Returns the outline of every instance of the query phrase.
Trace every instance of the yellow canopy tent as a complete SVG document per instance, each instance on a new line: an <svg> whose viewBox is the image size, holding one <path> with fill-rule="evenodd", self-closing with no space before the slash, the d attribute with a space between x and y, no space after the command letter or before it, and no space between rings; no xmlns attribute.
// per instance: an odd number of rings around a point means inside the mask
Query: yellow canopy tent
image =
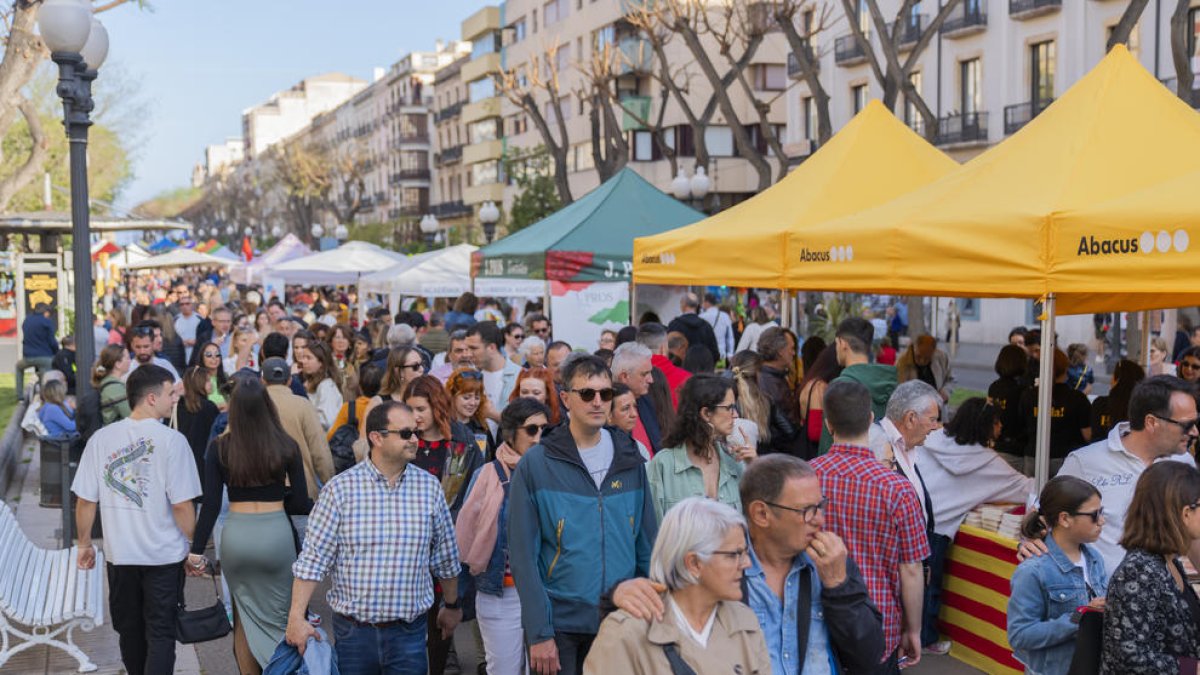
<svg viewBox="0 0 1200 675"><path fill-rule="evenodd" d="M959 166L899 121L879 101L873 101L822 148L775 185L751 199L694 224L635 240L633 279L637 284L689 285L725 285L781 289L785 259L783 243L788 232L802 232L806 227L886 202L954 171Z"/></svg>
<svg viewBox="0 0 1200 675"><path fill-rule="evenodd" d="M789 234L785 288L921 295L1046 298L1042 350L1050 353L1055 307L1068 313L1142 309L1200 302L1200 247L1188 249L1186 228L1167 219L1148 225L1156 213L1151 202L1173 188L1176 207L1185 204L1186 182L1164 183L1200 170L1200 115L1170 93L1121 46L1116 47L1101 63L1021 131L946 177L877 208ZM1039 416L1038 477L1043 482L1048 474L1048 416ZM1051 359L1042 359L1042 382L1051 380ZM1048 409L1050 387L1040 389L1039 409ZM1169 297L1156 294L1156 287L1170 292ZM1188 215L1200 215L1199 203ZM1186 208L1169 215L1183 217Z"/></svg>

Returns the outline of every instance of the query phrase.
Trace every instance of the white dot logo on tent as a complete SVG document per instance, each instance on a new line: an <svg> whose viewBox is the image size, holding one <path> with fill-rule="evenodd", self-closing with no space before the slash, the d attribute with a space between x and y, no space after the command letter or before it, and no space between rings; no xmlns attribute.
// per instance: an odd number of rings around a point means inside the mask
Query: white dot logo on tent
<svg viewBox="0 0 1200 675"><path fill-rule="evenodd" d="M1175 250L1181 253L1186 252L1189 246L1189 236L1186 230L1180 229L1174 233L1173 241Z"/></svg>
<svg viewBox="0 0 1200 675"><path fill-rule="evenodd" d="M847 255L846 247L842 246L838 246L838 260L843 261L848 260Z"/></svg>
<svg viewBox="0 0 1200 675"><path fill-rule="evenodd" d="M839 262L839 257L838 248L835 246L830 248L830 259L834 262Z"/></svg>
<svg viewBox="0 0 1200 675"><path fill-rule="evenodd" d="M1157 251L1164 254L1170 250L1172 243L1172 239L1171 234L1164 230L1159 232L1157 236Z"/></svg>
<svg viewBox="0 0 1200 675"><path fill-rule="evenodd" d="M1153 253L1155 241L1154 235L1150 232L1147 231L1142 233L1139 242L1139 250L1144 253Z"/></svg>
<svg viewBox="0 0 1200 675"><path fill-rule="evenodd" d="M845 247L845 260L849 261L853 260L853 247L849 245ZM1184 233L1185 241L1186 242L1186 233ZM1178 232L1177 235L1178 238ZM1185 247L1186 249L1186 243Z"/></svg>

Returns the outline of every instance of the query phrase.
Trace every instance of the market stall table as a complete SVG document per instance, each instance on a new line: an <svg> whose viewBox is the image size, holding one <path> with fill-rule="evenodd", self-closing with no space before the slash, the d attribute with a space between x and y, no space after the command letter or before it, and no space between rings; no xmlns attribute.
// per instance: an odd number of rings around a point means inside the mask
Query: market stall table
<svg viewBox="0 0 1200 675"><path fill-rule="evenodd" d="M980 528L964 524L960 527L948 554L943 580L942 605L940 616L941 630L953 643L950 655L982 671L995 675L1011 675L1024 672L1024 666L1015 659L1007 639L1007 605L1010 594L1010 581L1017 565L1017 541Z"/></svg>

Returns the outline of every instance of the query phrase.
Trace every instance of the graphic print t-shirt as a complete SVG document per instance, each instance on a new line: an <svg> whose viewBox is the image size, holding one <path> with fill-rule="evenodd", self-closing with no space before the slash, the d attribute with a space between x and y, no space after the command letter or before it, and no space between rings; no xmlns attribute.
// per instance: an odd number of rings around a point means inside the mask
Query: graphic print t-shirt
<svg viewBox="0 0 1200 675"><path fill-rule="evenodd" d="M136 420L128 418L104 427L88 440L71 490L81 498L98 503L104 526L104 552L108 562L121 565L164 565L181 562L189 552L187 540L174 521L170 507L201 495L201 486L192 452L184 436L155 419Z"/></svg>

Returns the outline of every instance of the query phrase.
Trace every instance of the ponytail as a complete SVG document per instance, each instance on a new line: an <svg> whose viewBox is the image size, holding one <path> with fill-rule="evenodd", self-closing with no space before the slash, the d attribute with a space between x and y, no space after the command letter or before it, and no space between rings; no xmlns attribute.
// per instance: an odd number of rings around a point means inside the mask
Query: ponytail
<svg viewBox="0 0 1200 675"><path fill-rule="evenodd" d="M1080 478L1073 476L1060 475L1050 480L1044 487L1034 508L1028 512L1021 526L1021 535L1027 539L1042 539L1051 531L1063 513L1071 514L1076 511L1086 502L1094 496L1100 496L1098 489L1090 483Z"/></svg>

